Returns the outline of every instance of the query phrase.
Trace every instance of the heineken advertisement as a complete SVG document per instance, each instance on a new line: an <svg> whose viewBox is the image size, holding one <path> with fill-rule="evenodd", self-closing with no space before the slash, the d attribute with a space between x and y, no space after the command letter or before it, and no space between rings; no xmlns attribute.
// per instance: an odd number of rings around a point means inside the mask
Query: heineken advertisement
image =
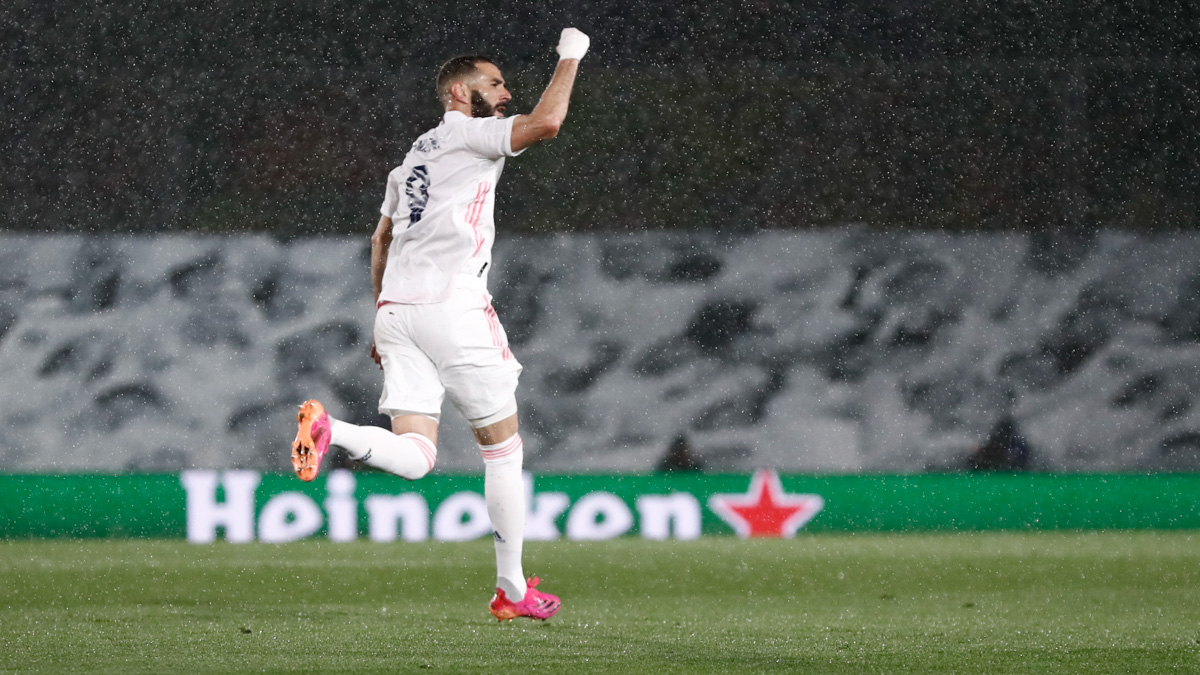
<svg viewBox="0 0 1200 675"><path fill-rule="evenodd" d="M952 474L831 476L821 475L782 475L764 469L752 475L666 474L644 475L526 475L528 540L600 540L630 535L653 539L691 539L706 535L734 535L746 537L793 537L799 532L1149 528L1200 528L1200 474ZM383 474L337 470L309 484L290 476L249 471L187 471L180 474L60 475L0 475L0 537L136 537L185 538L194 542L283 542L315 537L339 541L465 541L490 534L481 476L429 476L414 484Z"/></svg>

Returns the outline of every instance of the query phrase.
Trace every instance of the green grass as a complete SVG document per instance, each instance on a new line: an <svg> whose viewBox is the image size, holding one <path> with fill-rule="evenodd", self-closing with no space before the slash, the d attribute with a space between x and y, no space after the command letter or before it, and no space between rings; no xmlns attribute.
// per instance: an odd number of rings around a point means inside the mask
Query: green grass
<svg viewBox="0 0 1200 675"><path fill-rule="evenodd" d="M1088 533L805 536L789 541L744 541L728 538L659 543L628 539L599 543L539 543L526 545L529 569L546 577L545 588L565 598L563 611L547 623L497 623L485 612L493 581L491 544L334 544L318 540L285 545L194 545L169 541L13 541L0 543L0 671L170 672L295 671L357 672L732 672L1105 673L1200 672L1200 532L1109 532Z"/></svg>

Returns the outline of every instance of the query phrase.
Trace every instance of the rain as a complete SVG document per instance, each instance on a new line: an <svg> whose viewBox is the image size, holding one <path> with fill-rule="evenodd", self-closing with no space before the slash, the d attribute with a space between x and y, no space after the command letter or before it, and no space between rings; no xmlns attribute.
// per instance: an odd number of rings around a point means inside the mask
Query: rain
<svg viewBox="0 0 1200 675"><path fill-rule="evenodd" d="M1042 469L1175 469L1200 467L1200 420L1192 412L1197 373L1195 201L1199 176L1195 52L1182 6L999 10L973 4L938 12L912 2L866 9L753 3L671 8L608 1L583 10L427 7L406 13L382 3L288 5L17 2L2 11L7 45L4 201L3 369L22 386L5 388L0 456L8 470L287 468L276 441L296 400L322 394L349 420L377 424L375 374L359 359L370 339L365 246L386 173L437 115L430 75L445 55L470 49L493 54L509 74L516 112L530 110L551 66L544 43L558 26L576 22L593 32L593 52L580 77L565 134L509 164L499 196L492 293L526 370L521 383L530 468L650 471L680 436L710 468L742 471L765 465L798 471L957 469L1003 417L1013 417ZM73 452L90 434L85 418L121 440L104 453ZM466 453L445 453L446 469L477 469ZM449 410L448 441L469 443L467 431ZM203 428L202 447L181 439Z"/></svg>
<svg viewBox="0 0 1200 675"><path fill-rule="evenodd" d="M571 4L467 3L8 0L0 10L0 450L0 481L17 497L0 510L0 552L12 574L0 616L35 619L11 642L46 666L69 620L90 622L69 647L104 652L108 637L155 615L179 634L154 633L164 643L256 644L276 668L305 669L301 628L362 623L362 667L393 669L394 646L366 639L422 597L491 590L491 523L475 436L452 404L444 407L433 474L410 486L334 449L315 484L296 481L288 451L301 401L318 398L339 421L387 428L373 351L371 241L389 173L442 115L433 77L449 56L476 52L494 58L514 95L507 116L530 113L555 69L558 31L575 25L591 36L560 134L508 160L495 195L496 240L486 281L508 345L523 366L518 392L530 550L563 553L546 588L567 590L562 620L500 629L558 650L550 666L613 664L626 650L669 654L643 667L690 665L722 640L729 650L710 668L802 670L813 654L886 671L919 598L930 633L916 640L942 656L981 642L1000 671L1021 643L1086 672L1094 640L1065 616L1020 626L1007 607L1034 591L1071 603L1140 567L1133 554L1108 556L1104 535L969 539L961 531L1200 528L1192 487L1200 472L1200 18L1188 3L810 3L749 0L697 4L610 0ZM1196 650L1166 598L1191 578L1171 567L1196 549L1191 539L1141 531L1119 541L1151 567L1143 621L1098 616L1120 650L1159 641L1170 659ZM410 667L450 670L497 662L474 653L493 627L463 616L457 599L421 615L443 629L411 634ZM626 569L654 576L649 550L672 572L621 596L648 613L631 620L602 597ZM730 613L715 623L688 604L694 590ZM23 613L25 581L59 614ZM468 579L447 592L430 583L450 565ZM76 586L38 575L55 565L84 579ZM736 537L798 540L746 542L749 564L729 552ZM87 538L111 544L89 567ZM240 611L248 586L257 604L280 612ZM312 576L325 561L347 576ZM179 576L199 595L173 594Z"/></svg>

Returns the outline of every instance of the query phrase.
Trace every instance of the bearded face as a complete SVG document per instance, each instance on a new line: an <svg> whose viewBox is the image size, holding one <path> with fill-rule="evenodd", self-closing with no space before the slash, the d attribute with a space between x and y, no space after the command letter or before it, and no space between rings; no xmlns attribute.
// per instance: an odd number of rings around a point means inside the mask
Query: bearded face
<svg viewBox="0 0 1200 675"><path fill-rule="evenodd" d="M479 90L471 89L471 111L472 117L480 118L493 117L504 117L507 102L496 104L489 103L484 96Z"/></svg>

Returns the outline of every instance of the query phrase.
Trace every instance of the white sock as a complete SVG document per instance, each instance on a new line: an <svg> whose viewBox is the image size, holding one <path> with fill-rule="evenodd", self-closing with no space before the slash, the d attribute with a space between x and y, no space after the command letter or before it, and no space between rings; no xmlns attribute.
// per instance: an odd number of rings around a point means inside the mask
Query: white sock
<svg viewBox="0 0 1200 675"><path fill-rule="evenodd" d="M523 445L520 435L516 434L506 441L493 445L479 445L485 464L485 500L494 535L497 570L497 587L503 590L514 603L523 599L527 588L522 566L522 554L525 524L525 492L522 473Z"/></svg>
<svg viewBox="0 0 1200 675"><path fill-rule="evenodd" d="M374 426L359 426L331 418L331 444L346 449L351 458L367 465L399 476L409 480L416 480L427 474L436 463L437 452L434 443L422 434L408 433L397 435L383 428Z"/></svg>

